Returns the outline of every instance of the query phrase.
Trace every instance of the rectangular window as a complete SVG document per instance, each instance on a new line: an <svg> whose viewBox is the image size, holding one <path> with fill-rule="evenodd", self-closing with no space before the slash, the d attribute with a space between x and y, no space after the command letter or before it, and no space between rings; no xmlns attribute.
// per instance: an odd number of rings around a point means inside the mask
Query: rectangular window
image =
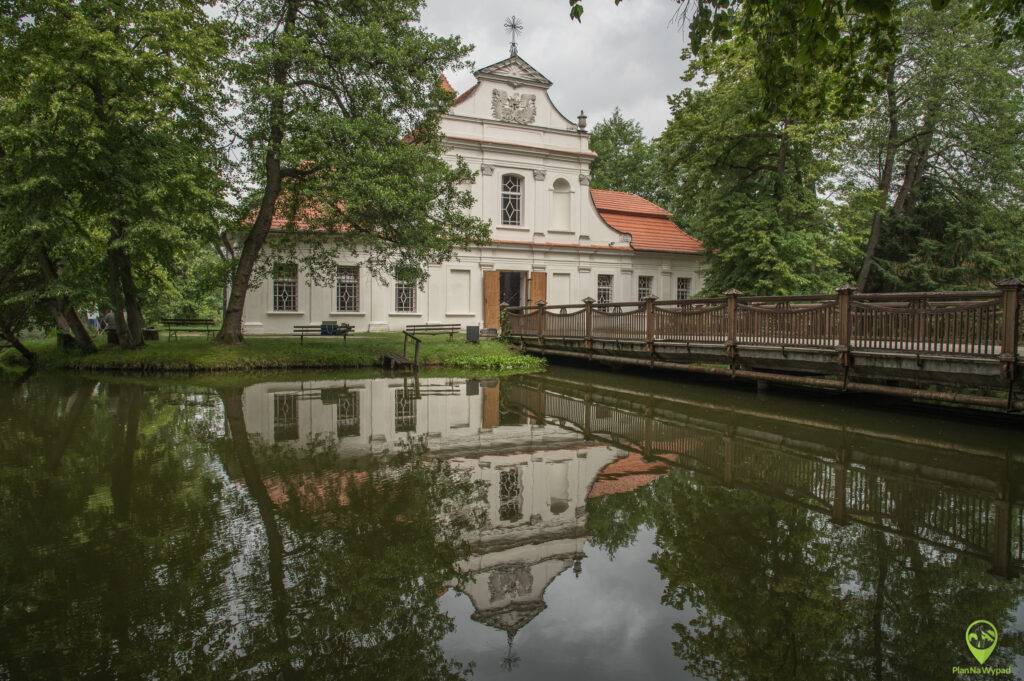
<svg viewBox="0 0 1024 681"><path fill-rule="evenodd" d="M499 520L507 522L516 522L522 519L523 487L521 473L519 467L514 467L499 471L498 487L499 497Z"/></svg>
<svg viewBox="0 0 1024 681"><path fill-rule="evenodd" d="M283 263L275 266L273 272L273 286L272 295L273 311L279 311L292 312L297 311L297 265L293 263Z"/></svg>
<svg viewBox="0 0 1024 681"><path fill-rule="evenodd" d="M352 391L346 391L338 396L337 405L337 415L336 434L338 438L356 436L360 435L360 412L359 393Z"/></svg>
<svg viewBox="0 0 1024 681"><path fill-rule="evenodd" d="M677 300L684 300L689 298L691 293L691 278L687 277L678 277L676 280L676 296Z"/></svg>
<svg viewBox="0 0 1024 681"><path fill-rule="evenodd" d="M403 388L396 389L394 402L395 406L395 431L400 433L405 432L415 432L417 423L416 402L415 396Z"/></svg>
<svg viewBox="0 0 1024 681"><path fill-rule="evenodd" d="M607 303L612 302L613 275L605 274L599 274L597 278L597 303Z"/></svg>
<svg viewBox="0 0 1024 681"><path fill-rule="evenodd" d="M416 298L417 288L416 284L400 282L395 282L395 312L416 312Z"/></svg>
<svg viewBox="0 0 1024 681"><path fill-rule="evenodd" d="M274 442L294 441L298 439L298 394L275 394L273 400L273 412Z"/></svg>
<svg viewBox="0 0 1024 681"><path fill-rule="evenodd" d="M650 275L639 275L637 286L638 299L642 301L653 294L654 276Z"/></svg>
<svg viewBox="0 0 1024 681"><path fill-rule="evenodd" d="M522 202L523 194L522 187L523 179L516 175L503 175L502 180L501 207L501 217L503 225L518 226L522 224Z"/></svg>
<svg viewBox="0 0 1024 681"><path fill-rule="evenodd" d="M336 291L336 311L343 312L359 312L359 266L339 266L337 270Z"/></svg>

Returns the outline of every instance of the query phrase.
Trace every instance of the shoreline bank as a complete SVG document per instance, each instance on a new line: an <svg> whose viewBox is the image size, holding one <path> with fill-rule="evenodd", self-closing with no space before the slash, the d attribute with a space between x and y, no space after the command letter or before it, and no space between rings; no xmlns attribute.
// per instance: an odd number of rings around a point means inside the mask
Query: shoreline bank
<svg viewBox="0 0 1024 681"><path fill-rule="evenodd" d="M32 340L25 344L37 355L36 368L40 370L64 370L78 372L186 372L372 368L381 366L381 357L387 353L402 355L403 345L402 333L353 334L347 341L336 338L307 338L301 344L298 339L277 337L271 338L250 337L242 344L232 346L218 345L201 336L151 342L137 350L125 350L112 346L101 346L97 353L86 355L58 350L55 339ZM424 368L434 368L499 371L540 371L547 363L541 358L520 352L497 340L483 340L477 345L458 339L449 341L447 337L433 336L424 339L420 351L420 365ZM0 351L0 366L9 369L27 368L28 364L13 350Z"/></svg>

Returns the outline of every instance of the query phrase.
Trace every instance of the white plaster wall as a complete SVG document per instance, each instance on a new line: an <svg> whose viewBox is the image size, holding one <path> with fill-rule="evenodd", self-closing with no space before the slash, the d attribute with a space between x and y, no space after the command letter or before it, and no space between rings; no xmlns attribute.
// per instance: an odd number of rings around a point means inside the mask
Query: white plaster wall
<svg viewBox="0 0 1024 681"><path fill-rule="evenodd" d="M469 189L476 200L472 213L491 223L492 245L460 252L449 262L429 267L429 278L417 295L417 311L410 313L395 311L393 283L373 278L365 267L360 269L360 309L354 313L336 311L334 286L315 286L300 270L297 312L273 312L270 280L250 290L244 310L244 329L247 334L290 334L294 325L334 320L352 324L358 330L402 330L407 324L430 323L482 324L483 311L483 272L492 270L548 273L549 298L555 292L555 304L580 303L584 297L597 297L597 274L611 274L614 278L614 299L624 301L636 299L638 275L655 276L654 294L662 299L674 299L676 277L692 278L692 296L700 292L702 256L637 252L627 246L624 236L609 227L599 216L589 193L590 162L589 135L576 129L575 122L562 115L551 101L546 88L481 76L478 88L441 120L448 146L446 156L452 164L462 157L477 174ZM494 120L491 111L493 89L536 95L537 117L530 126ZM499 206L501 176L511 172L524 177L523 223L518 226L501 226ZM553 224L553 185L559 178L568 182L570 193L569 225ZM359 257L346 256L338 264L359 264ZM560 275L558 291L551 290L554 275ZM337 339L313 339L309 342L342 342ZM457 295L448 296L457 277ZM468 293L463 285L468 271Z"/></svg>
<svg viewBox="0 0 1024 681"><path fill-rule="evenodd" d="M265 281L250 291L245 308L244 325L247 334L289 334L296 324L316 324L328 319L351 323L358 330L398 330L415 323L481 324L483 309L483 271L502 270L527 272L542 271L547 273L549 296L553 293L554 275L561 275L569 294L566 299L548 301L554 304L575 304L588 297L597 298L597 274L612 274L616 301L635 301L638 275L654 276L654 295L663 300L675 299L675 281L677 277L691 277L691 293L696 296L702 285L702 257L693 255L621 252L605 250L571 249L526 243L520 245L493 245L459 253L452 261L430 268L430 277L417 295L417 312L401 313L394 309L394 291L392 282L374 279L365 268L360 268L360 309L357 313L335 311L335 291L333 286L316 286L300 269L297 313L271 312L271 281ZM460 271L460 284L468 272L468 311L465 307L466 294L461 290L456 301L448 301L448 279L454 269ZM344 342L339 339L306 338L306 342ZM360 264L357 258L345 258L340 264Z"/></svg>

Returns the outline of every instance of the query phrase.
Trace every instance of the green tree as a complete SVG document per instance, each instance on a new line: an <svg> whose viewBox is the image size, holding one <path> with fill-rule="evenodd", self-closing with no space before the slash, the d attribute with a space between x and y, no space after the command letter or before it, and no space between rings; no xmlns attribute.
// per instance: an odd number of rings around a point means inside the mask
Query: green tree
<svg viewBox="0 0 1024 681"><path fill-rule="evenodd" d="M643 131L639 123L634 120L624 118L617 107L611 116L595 125L591 133L590 149L598 154L591 166L591 187L634 193L654 202L658 202L663 198L659 189L659 176L656 166L656 157L653 144L644 139Z"/></svg>
<svg viewBox="0 0 1024 681"><path fill-rule="evenodd" d="M968 3L955 0L939 13L922 1L908 3L899 11L898 51L887 65L885 88L870 97L865 112L849 125L848 136L849 173L842 200L856 202L862 194L876 203L868 223L845 227L867 242L857 279L859 289L922 290L962 287L990 287L999 279L1021 273L1024 237L1019 228L1024 200L1024 84L1020 49L1011 43L991 41L992 20L977 15Z"/></svg>
<svg viewBox="0 0 1024 681"><path fill-rule="evenodd" d="M896 17L904 3L897 0L679 0L673 0L678 4L688 30L690 52L697 56L705 45L726 42L741 36L753 41L753 70L765 93L758 106L769 113L785 109L808 94L803 88L824 73L836 77L835 97L828 104L851 112L870 93L880 87L884 77L884 66L894 52L893 28ZM983 42L1005 37L1024 38L1024 0L973 0L970 5L973 12L988 19L991 30ZM583 14L584 0L570 0L570 17L579 21ZM941 12L952 0L933 0L930 4L932 11Z"/></svg>
<svg viewBox="0 0 1024 681"><path fill-rule="evenodd" d="M124 0L83 3L56 3L43 0L18 0L7 7L0 46L0 175L3 179L0 224L4 238L33 258L59 309L58 323L71 329L85 349L92 345L84 336L69 291L93 290L89 303L96 304L101 290L114 311L121 344L130 347L142 344L144 289L151 272L171 266L176 253L214 236L212 216L222 197L221 162L214 116L220 110L221 92L219 57L223 50L221 34L200 0Z"/></svg>
<svg viewBox="0 0 1024 681"><path fill-rule="evenodd" d="M841 283L833 250L834 233L818 191L825 180L837 169L838 127L820 116L812 93L830 89L826 77L808 87L808 104L795 103L776 115L766 115L758 106L765 92L755 75L750 42L740 39L704 50L691 66L687 78L700 78L700 88L686 90L670 98L672 117L659 143L667 174L666 185L674 198L669 205L686 230L703 240L710 267L704 290L719 293L735 288L749 294L818 293Z"/></svg>
<svg viewBox="0 0 1024 681"><path fill-rule="evenodd" d="M230 9L236 19L233 49L234 77L240 94L238 132L242 145L245 180L252 191L242 233L219 341L229 343L242 341L241 318L249 285L265 273L276 251L289 258L301 257L303 267L315 278L332 279L336 254L342 251L358 254L374 274L387 273L405 281L423 278L427 264L447 259L458 248L487 240L487 225L468 214L473 197L459 185L473 176L464 162L450 167L443 159L439 120L453 99L438 81L443 69L460 67L467 52L456 37L435 37L418 24L420 0L370 0L353 5L309 0L237 0ZM276 240L269 256L261 260L275 214L285 217L287 238ZM299 221L320 236L297 245L295 225Z"/></svg>

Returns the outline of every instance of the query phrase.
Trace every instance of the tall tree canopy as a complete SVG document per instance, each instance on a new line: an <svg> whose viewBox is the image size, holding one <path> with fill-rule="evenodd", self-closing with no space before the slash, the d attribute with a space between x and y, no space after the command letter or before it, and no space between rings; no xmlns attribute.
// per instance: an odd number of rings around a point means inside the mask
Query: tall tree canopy
<svg viewBox="0 0 1024 681"><path fill-rule="evenodd" d="M650 181L646 191L665 192L665 203L708 248L708 293L734 288L750 293L819 293L852 280L863 290L923 290L989 287L1024 270L1024 234L1020 227L1024 201L1024 60L1018 42L992 40L1000 27L966 1L953 1L940 12L922 0L911 0L893 12L888 30L892 49L881 62L882 85L865 91L861 106L846 108L843 75L827 69L788 84L788 96L765 108L768 86L758 71L757 37L738 31L727 39L705 43L685 74L698 85L670 98L672 119L656 146L662 175Z"/></svg>
<svg viewBox="0 0 1024 681"><path fill-rule="evenodd" d="M748 37L753 43L753 72L763 87L761 106L770 111L778 110L801 94L803 86L824 72L836 77L837 96L829 102L833 107L850 108L860 103L865 95L880 84L885 62L894 51L893 27L900 9L905 3L900 0L674 0L688 29L689 49L696 56L704 45L729 41L739 35ZM987 38L1024 37L1024 0L973 0L969 5L975 14L985 18L990 30ZM571 18L581 20L584 10L584 0L569 0ZM931 10L940 11L956 0L929 0Z"/></svg>
<svg viewBox="0 0 1024 681"><path fill-rule="evenodd" d="M93 346L78 317L76 302L96 307L104 297L114 311L119 340L127 347L142 344L144 293L189 245L211 238L214 215L222 196L221 160L214 117L220 109L222 35L199 0L99 0L87 3L17 0L6 4L0 29L0 232L4 245L32 258L57 322L75 334L84 350Z"/></svg>
<svg viewBox="0 0 1024 681"><path fill-rule="evenodd" d="M685 228L705 243L709 266L704 291L717 294L733 288L749 294L781 294L827 290L840 282L830 243L831 229L819 197L820 184L836 169L837 128L821 119L811 96L828 86L825 77L807 87L809 104L795 102L777 114L767 115L757 107L764 88L755 76L751 42L739 39L705 49L691 66L688 77L700 79L700 88L688 89L670 99L673 116L659 143L669 175L666 183L674 197L669 206Z"/></svg>
<svg viewBox="0 0 1024 681"><path fill-rule="evenodd" d="M659 180L654 144L644 139L643 130L637 121L625 118L617 107L611 116L595 125L591 133L590 148L598 155L591 167L591 187L629 192L656 202L660 201Z"/></svg>
<svg viewBox="0 0 1024 681"><path fill-rule="evenodd" d="M246 222L219 339L228 343L241 341L241 319L247 290L278 252L297 259L314 279L334 277L334 257L340 249L359 255L372 272L407 280L422 280L427 264L449 258L455 249L487 240L487 224L468 215L473 197L460 185L473 177L465 163L450 167L441 156L440 117L452 103L452 93L439 85L441 71L463 65L467 50L456 37L435 37L418 24L421 0L368 0L358 3L328 3L311 0L236 0L228 13L235 21L233 72L240 95L239 137L244 151L243 170L252 193ZM264 251L275 213L286 217L293 237L297 226L329 235L301 247L283 238L268 255Z"/></svg>
<svg viewBox="0 0 1024 681"><path fill-rule="evenodd" d="M1024 269L1024 234L1020 229L1024 197L1024 85L1020 48L1011 43L990 41L991 21L977 16L966 3L953 3L940 13L919 2L906 4L899 12L898 48L886 67L885 88L871 95L863 113L847 129L849 170L844 173L846 184L840 198L846 203L875 202L870 218L847 226L854 232L868 230L867 243L857 280L860 289L926 289L985 286Z"/></svg>

